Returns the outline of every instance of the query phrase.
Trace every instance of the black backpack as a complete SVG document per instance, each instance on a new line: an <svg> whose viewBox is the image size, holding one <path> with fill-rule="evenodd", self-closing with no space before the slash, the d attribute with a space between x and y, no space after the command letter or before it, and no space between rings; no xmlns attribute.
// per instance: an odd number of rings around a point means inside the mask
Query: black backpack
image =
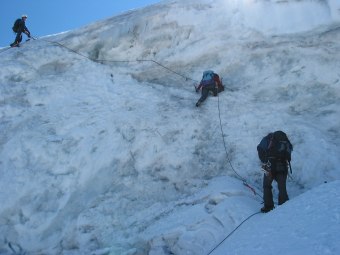
<svg viewBox="0 0 340 255"><path fill-rule="evenodd" d="M288 138L286 134L282 131L276 131L273 133L271 133L266 136L262 139L260 143L257 147L258 155L260 159L263 163L266 163L269 159L282 162L288 162L290 166L291 156L291 152L293 151L293 147Z"/></svg>
<svg viewBox="0 0 340 255"><path fill-rule="evenodd" d="M12 28L12 30L16 33L17 33L21 25L21 19L17 19L14 24Z"/></svg>
<svg viewBox="0 0 340 255"><path fill-rule="evenodd" d="M288 138L286 134L282 131L277 131L272 134L271 140L268 147L268 157L273 157L276 161L280 161L284 162L286 161L290 162L291 160L291 152L293 151L293 147Z"/></svg>

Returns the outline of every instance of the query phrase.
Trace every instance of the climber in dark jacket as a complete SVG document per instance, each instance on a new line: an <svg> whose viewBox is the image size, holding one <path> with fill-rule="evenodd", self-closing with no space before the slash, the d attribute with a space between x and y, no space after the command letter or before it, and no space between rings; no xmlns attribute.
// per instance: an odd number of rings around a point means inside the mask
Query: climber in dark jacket
<svg viewBox="0 0 340 255"><path fill-rule="evenodd" d="M27 17L27 15L22 15L22 18L17 19L14 26L13 25L13 30L16 34L16 36L15 41L9 46L14 47L19 47L19 45L22 40L22 33L24 33L29 37L27 38L31 38L30 32L26 26L25 21L26 23Z"/></svg>
<svg viewBox="0 0 340 255"><path fill-rule="evenodd" d="M277 132L270 133L262 139L260 143L257 147L258 155L262 163L262 167L265 172L263 182L263 192L264 206L261 210L261 212L266 213L274 209L274 205L272 189L272 184L274 180L277 182L279 194L278 195L278 204L280 205L286 202L289 198L287 192L286 184L288 173L288 166L290 166L291 154L293 147L287 136L284 132L280 131L275 131Z"/></svg>

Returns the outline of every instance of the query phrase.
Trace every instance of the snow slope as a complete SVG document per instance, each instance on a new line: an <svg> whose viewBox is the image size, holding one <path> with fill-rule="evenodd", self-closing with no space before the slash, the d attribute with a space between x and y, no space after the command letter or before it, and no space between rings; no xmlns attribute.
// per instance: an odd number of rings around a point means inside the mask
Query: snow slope
<svg viewBox="0 0 340 255"><path fill-rule="evenodd" d="M340 89L340 43L340 1L229 1L168 1L91 24L81 29L28 42L20 48L0 50L0 190L0 254L24 253L29 254L207 254L248 217L260 210L262 177L255 149L261 138L272 130L285 130L294 146L293 161L293 179L288 181L289 202L266 215L254 215L220 246L212 254L273 254L273 247L279 247L282 254L337 254L340 250L338 237L339 221ZM194 93L193 84L206 69L213 69L222 76L227 89L217 98L209 97L200 109L194 106L199 95ZM242 176L256 190L257 196L240 181L237 175ZM222 127L227 150L223 148ZM268 250L267 239L274 245Z"/></svg>

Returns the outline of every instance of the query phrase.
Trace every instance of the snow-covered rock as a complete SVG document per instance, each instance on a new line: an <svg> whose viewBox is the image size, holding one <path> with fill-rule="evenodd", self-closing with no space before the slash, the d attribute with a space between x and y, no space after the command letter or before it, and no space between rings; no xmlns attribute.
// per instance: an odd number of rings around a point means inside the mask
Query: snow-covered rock
<svg viewBox="0 0 340 255"><path fill-rule="evenodd" d="M293 159L293 179L288 182L290 201L269 214L253 216L247 225L214 252L232 254L272 254L272 250L266 250L264 241L271 234L284 254L337 254L340 250L335 232L339 227L339 204L336 199L340 176L340 112L340 50L339 1L231 1L189 0L185 1L167 1L91 24L81 29L24 43L21 47L0 51L0 254L26 253L35 254L207 254L226 236L261 207L262 175L257 157L256 147L262 137L270 131L281 129L287 133L294 146ZM193 86L205 69L214 69L223 79L226 89L218 98L209 97L199 109L194 106L198 97ZM274 233L276 228L281 228L285 239L283 244ZM299 234L306 235L301 246L295 240ZM257 194L243 184L238 175L245 179ZM294 219L288 226L284 225L287 219ZM236 235L247 243L237 241ZM315 219L312 225L309 218Z"/></svg>

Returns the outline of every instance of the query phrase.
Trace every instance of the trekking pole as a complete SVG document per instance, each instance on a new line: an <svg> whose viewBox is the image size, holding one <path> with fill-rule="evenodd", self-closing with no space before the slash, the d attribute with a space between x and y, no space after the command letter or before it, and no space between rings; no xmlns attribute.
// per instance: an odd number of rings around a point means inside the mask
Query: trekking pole
<svg viewBox="0 0 340 255"><path fill-rule="evenodd" d="M290 161L288 161L288 163L290 170L290 175L288 172L288 176L293 182L294 180L292 176L292 169Z"/></svg>
<svg viewBox="0 0 340 255"><path fill-rule="evenodd" d="M288 161L289 166L290 170L291 175L292 173L292 169L290 161Z"/></svg>
<svg viewBox="0 0 340 255"><path fill-rule="evenodd" d="M195 82L193 85L197 94L198 91L198 86L196 86Z"/></svg>
<svg viewBox="0 0 340 255"><path fill-rule="evenodd" d="M30 41L31 39L36 40L38 39L32 36L30 36L27 40L26 38L26 42Z"/></svg>

